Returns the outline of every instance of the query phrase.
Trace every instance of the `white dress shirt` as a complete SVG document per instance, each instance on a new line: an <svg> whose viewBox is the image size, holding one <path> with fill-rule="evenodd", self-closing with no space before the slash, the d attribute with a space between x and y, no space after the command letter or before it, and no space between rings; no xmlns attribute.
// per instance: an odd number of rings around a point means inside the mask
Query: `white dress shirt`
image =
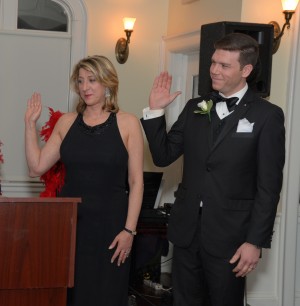
<svg viewBox="0 0 300 306"><path fill-rule="evenodd" d="M226 102L218 102L216 105L216 111L218 115L221 120L233 112L234 110L230 112L228 110ZM239 99L236 103L237 106L248 89L248 85L247 82L243 89L232 95L226 97L220 92L219 94L225 98L237 97Z"/></svg>

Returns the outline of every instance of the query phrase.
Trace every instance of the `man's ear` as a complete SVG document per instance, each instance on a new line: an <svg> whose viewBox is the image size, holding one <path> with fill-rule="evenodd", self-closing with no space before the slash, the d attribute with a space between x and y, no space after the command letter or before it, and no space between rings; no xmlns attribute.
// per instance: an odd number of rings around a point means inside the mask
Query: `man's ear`
<svg viewBox="0 0 300 306"><path fill-rule="evenodd" d="M253 69L253 65L249 64L245 65L242 69L242 75L245 79L246 78L249 76Z"/></svg>

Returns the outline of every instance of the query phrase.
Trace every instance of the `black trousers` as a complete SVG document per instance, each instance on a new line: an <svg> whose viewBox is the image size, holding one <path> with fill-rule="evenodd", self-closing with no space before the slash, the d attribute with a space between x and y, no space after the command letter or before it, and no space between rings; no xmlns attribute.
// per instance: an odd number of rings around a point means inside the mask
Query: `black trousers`
<svg viewBox="0 0 300 306"><path fill-rule="evenodd" d="M239 277L237 278L232 271L235 265L229 263L230 258L226 258L216 257L206 252L201 242L201 215L199 215L198 228L195 236L191 244L188 248L181 248L174 245L172 268L172 282L173 288L174 306L243 306L244 302L245 278Z"/></svg>

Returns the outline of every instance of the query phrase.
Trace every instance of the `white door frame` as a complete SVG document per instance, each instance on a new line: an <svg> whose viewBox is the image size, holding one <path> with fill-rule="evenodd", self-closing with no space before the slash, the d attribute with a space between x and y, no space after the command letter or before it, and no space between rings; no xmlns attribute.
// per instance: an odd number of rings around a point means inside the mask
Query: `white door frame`
<svg viewBox="0 0 300 306"><path fill-rule="evenodd" d="M169 128L175 121L182 110L187 100L190 95L186 91L187 75L189 55L199 51L200 37L200 31L196 31L176 36L163 37L161 43L160 68L161 71L167 70L171 74L173 79L172 84L172 92L179 91L183 92L176 99L176 100L169 105L166 110L166 118L167 128ZM177 188L182 176L182 159L180 158L169 166L164 169L164 177L165 183L163 197L163 202L168 203L174 203L174 192Z"/></svg>
<svg viewBox="0 0 300 306"><path fill-rule="evenodd" d="M300 93L300 63L299 59L300 49L300 33L299 29L300 23L300 19L299 14L295 14L295 18L293 28L293 41L290 65L290 74L287 81L288 87L286 99L287 103L286 116L286 153L285 176L282 195L283 195L282 222L282 237L281 241L282 263L279 276L281 281L281 285L279 294L281 305L300 305L300 301L296 304L296 296L297 290L295 281L300 279L300 275L296 275L297 259L297 242L299 233L298 224L299 215L300 179L300 140L299 135L300 125L299 121L300 111L300 105L299 101Z"/></svg>

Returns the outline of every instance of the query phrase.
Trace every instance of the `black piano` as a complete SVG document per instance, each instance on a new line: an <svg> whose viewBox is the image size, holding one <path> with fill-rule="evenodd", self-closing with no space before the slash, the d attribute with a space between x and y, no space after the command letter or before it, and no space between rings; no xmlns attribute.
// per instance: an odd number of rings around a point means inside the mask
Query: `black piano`
<svg viewBox="0 0 300 306"><path fill-rule="evenodd" d="M159 282L161 267L161 256L167 256L169 249L169 243L167 239L167 228L168 216L163 207L160 207L161 194L163 185L163 172L144 172L144 192L142 206L137 228L137 235L134 239L132 258L131 285L133 289L137 285L141 285L146 276L153 281Z"/></svg>
<svg viewBox="0 0 300 306"><path fill-rule="evenodd" d="M168 220L168 214L164 206L160 206L160 203L163 186L163 172L144 172L144 191L141 211L138 222L138 228L140 232L144 232L162 234L166 234L166 228Z"/></svg>

